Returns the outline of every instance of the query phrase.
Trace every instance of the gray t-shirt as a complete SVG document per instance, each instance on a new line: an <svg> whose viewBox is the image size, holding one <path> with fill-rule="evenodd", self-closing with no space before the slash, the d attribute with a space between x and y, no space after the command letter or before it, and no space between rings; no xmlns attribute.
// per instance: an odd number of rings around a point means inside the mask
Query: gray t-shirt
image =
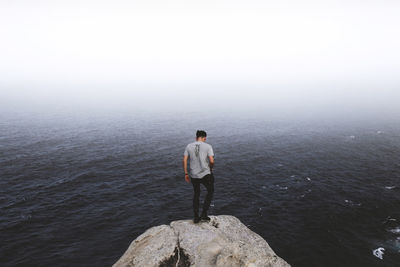
<svg viewBox="0 0 400 267"><path fill-rule="evenodd" d="M195 141L195 142L188 144L184 152L184 156L189 156L189 174L191 178L202 178L206 175L211 173L209 165L209 160L208 156L215 156L211 145L201 141Z"/></svg>

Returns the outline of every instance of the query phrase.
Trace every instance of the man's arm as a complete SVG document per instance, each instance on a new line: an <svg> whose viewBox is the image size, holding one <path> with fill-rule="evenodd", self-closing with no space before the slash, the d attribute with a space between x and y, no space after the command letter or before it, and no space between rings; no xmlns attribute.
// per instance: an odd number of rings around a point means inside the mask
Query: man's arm
<svg viewBox="0 0 400 267"><path fill-rule="evenodd" d="M187 182L191 181L189 179L189 177L187 169L187 164L188 156L185 155L183 159L183 165L185 176L186 183Z"/></svg>
<svg viewBox="0 0 400 267"><path fill-rule="evenodd" d="M214 156L208 156L209 160L210 171L212 172L212 170L214 166Z"/></svg>
<svg viewBox="0 0 400 267"><path fill-rule="evenodd" d="M207 153L207 154L209 161L210 170L212 173L212 170L214 166L214 154L211 144Z"/></svg>

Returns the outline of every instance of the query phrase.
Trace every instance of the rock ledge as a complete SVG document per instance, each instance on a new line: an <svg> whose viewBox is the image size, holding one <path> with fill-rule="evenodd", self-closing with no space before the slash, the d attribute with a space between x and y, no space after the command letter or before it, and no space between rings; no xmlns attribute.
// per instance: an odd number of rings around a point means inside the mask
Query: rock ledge
<svg viewBox="0 0 400 267"><path fill-rule="evenodd" d="M200 267L205 266L244 266L248 267L263 266L285 267L290 266L286 261L278 257L263 238L249 229L243 224L236 217L227 215L221 215L217 216L210 216L211 222L202 222L195 224L190 220L180 220L171 222L170 225L161 225L150 228L132 242L129 247L119 260L112 267L139 266L152 266L156 267L179 266L196 266Z"/></svg>

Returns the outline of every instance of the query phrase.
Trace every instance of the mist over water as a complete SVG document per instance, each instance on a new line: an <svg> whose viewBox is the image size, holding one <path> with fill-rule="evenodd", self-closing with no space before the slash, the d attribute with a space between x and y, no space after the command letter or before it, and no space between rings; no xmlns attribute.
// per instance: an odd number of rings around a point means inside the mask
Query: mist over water
<svg viewBox="0 0 400 267"><path fill-rule="evenodd" d="M275 1L208 1L198 2L174 0L167 3L155 0L129 2L121 0L112 1L56 1L42 0L37 4L24 0L1 3L0 14L1 30L3 40L0 44L0 111L23 111L38 110L51 113L56 111L93 112L190 112L204 110L226 114L230 112L260 114L270 117L306 116L323 120L325 116L366 117L376 114L392 117L400 114L398 104L400 97L399 85L400 39L398 32L400 21L398 14L400 4L396 1L367 1L362 4L355 0L344 0L321 2L310 0L300 2L291 0Z"/></svg>

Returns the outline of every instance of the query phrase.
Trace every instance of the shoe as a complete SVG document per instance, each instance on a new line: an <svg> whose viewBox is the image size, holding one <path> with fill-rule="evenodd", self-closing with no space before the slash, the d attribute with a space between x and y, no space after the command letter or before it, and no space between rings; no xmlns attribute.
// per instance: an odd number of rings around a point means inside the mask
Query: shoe
<svg viewBox="0 0 400 267"><path fill-rule="evenodd" d="M206 221L208 222L212 219L206 215L203 215L200 217L201 221Z"/></svg>
<svg viewBox="0 0 400 267"><path fill-rule="evenodd" d="M196 216L195 216L193 220L193 221L195 224L199 222L200 222L200 217Z"/></svg>

